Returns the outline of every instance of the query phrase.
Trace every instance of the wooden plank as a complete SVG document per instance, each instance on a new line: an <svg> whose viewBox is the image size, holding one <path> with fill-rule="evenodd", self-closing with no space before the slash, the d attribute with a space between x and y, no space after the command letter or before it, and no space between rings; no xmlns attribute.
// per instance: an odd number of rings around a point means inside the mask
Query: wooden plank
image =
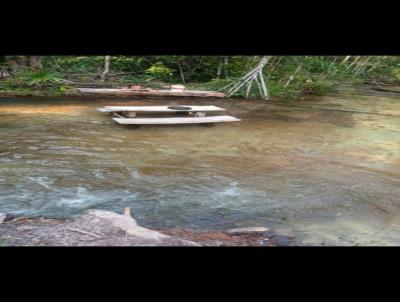
<svg viewBox="0 0 400 302"><path fill-rule="evenodd" d="M138 125L155 124L179 124L210 123L225 122L229 122L240 121L240 119L231 116L226 115L220 116L198 117L184 117L162 118L113 118L113 120L120 124L134 124Z"/></svg>
<svg viewBox="0 0 400 302"><path fill-rule="evenodd" d="M113 112L113 111L108 109L104 107L105 108L96 108L98 111L103 112Z"/></svg>
<svg viewBox="0 0 400 302"><path fill-rule="evenodd" d="M183 110L169 109L168 106L105 106L104 108L110 111L104 111L107 112L120 112L124 111L143 112L195 112L218 111L224 111L225 109L214 106L197 106L181 105L177 105L180 106L184 107L188 107L192 108L188 110Z"/></svg>
<svg viewBox="0 0 400 302"><path fill-rule="evenodd" d="M225 97L224 93L212 91L206 91L186 90L182 91L162 90L154 90L150 89L146 90L119 89L97 88L78 88L75 90L82 94L93 95L99 95L122 96L179 96L186 97L184 96L191 97Z"/></svg>

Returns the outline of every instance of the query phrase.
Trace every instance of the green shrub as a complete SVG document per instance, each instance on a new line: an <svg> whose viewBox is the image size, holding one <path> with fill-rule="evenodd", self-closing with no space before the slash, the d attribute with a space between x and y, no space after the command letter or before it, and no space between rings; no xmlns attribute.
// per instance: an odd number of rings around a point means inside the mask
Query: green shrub
<svg viewBox="0 0 400 302"><path fill-rule="evenodd" d="M42 70L34 72L27 72L21 75L20 78L21 81L29 86L35 86L39 87L46 84L58 83L62 83L64 79L62 79L55 74L45 69Z"/></svg>
<svg viewBox="0 0 400 302"><path fill-rule="evenodd" d="M301 92L302 94L323 95L329 92L333 91L333 83L327 80L321 80L315 81L311 80L307 80L302 88Z"/></svg>
<svg viewBox="0 0 400 302"><path fill-rule="evenodd" d="M150 75L157 79L163 80L167 80L167 81L171 80L172 77L175 71L167 67L161 62L157 62L147 69L145 72Z"/></svg>

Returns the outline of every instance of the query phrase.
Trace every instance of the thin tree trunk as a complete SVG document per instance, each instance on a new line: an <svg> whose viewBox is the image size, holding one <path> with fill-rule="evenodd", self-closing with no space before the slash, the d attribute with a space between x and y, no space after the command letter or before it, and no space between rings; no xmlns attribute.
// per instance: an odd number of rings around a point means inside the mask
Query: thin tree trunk
<svg viewBox="0 0 400 302"><path fill-rule="evenodd" d="M251 81L247 88L246 94L246 98L250 97L249 96L249 95L252 85L253 81L252 83Z"/></svg>
<svg viewBox="0 0 400 302"><path fill-rule="evenodd" d="M306 56L303 61L304 62L301 62L294 72L290 77L286 83L285 82L284 88L285 88L290 85L290 84L294 78L294 77L301 69L301 68L305 61L308 57L309 56Z"/></svg>
<svg viewBox="0 0 400 302"><path fill-rule="evenodd" d="M260 97L264 96L263 95L260 82L259 81L257 77L255 77L255 80L257 84L259 91Z"/></svg>
<svg viewBox="0 0 400 302"><path fill-rule="evenodd" d="M232 83L222 89L226 89L231 86L227 93L227 97L231 96L241 88L247 84L246 97L248 97L250 90L250 86L253 81L256 81L260 93L260 97L264 98L268 100L269 99L269 95L267 87L263 77L263 70L265 66L271 58L267 56L263 56L259 63L258 63L256 67L251 70L244 76L240 80L235 83Z"/></svg>
<svg viewBox="0 0 400 302"><path fill-rule="evenodd" d="M102 74L101 75L101 80L104 81L105 81L109 72L110 68L110 62L111 56L106 56L105 59L104 70Z"/></svg>
<svg viewBox="0 0 400 302"><path fill-rule="evenodd" d="M355 59L346 69L348 69L353 66L353 65L357 63L357 62L361 57L362 56L357 56Z"/></svg>
<svg viewBox="0 0 400 302"><path fill-rule="evenodd" d="M10 72L13 73L17 73L22 71L26 69L27 65L27 58L23 56L6 56L5 60L5 64L7 65Z"/></svg>
<svg viewBox="0 0 400 302"><path fill-rule="evenodd" d="M217 71L217 79L220 79L222 71L222 61L220 57L218 66Z"/></svg>
<svg viewBox="0 0 400 302"><path fill-rule="evenodd" d="M41 57L39 56L29 56L29 65L32 70L36 71L42 68Z"/></svg>
<svg viewBox="0 0 400 302"><path fill-rule="evenodd" d="M337 58L334 58L329 66L327 72L328 70L328 74L330 71L334 66L337 60ZM336 68L335 69L336 71Z"/></svg>
<svg viewBox="0 0 400 302"><path fill-rule="evenodd" d="M364 61L359 63L355 69L355 73L354 76L356 76L362 72L368 65L367 65L370 60L371 60L372 56L368 56Z"/></svg>
<svg viewBox="0 0 400 302"><path fill-rule="evenodd" d="M270 63L270 69L269 67L270 72L274 71L275 69L278 65L283 57L281 56L276 56L273 62Z"/></svg>
<svg viewBox="0 0 400 302"><path fill-rule="evenodd" d="M181 78L183 83L185 84L185 80L181 65L178 61L177 64L179 68Z"/></svg>
<svg viewBox="0 0 400 302"><path fill-rule="evenodd" d="M346 63L350 58L352 56L349 55L348 57L347 55L341 63L342 64Z"/></svg>
<svg viewBox="0 0 400 302"><path fill-rule="evenodd" d="M224 67L225 77L226 79L229 78L229 72L228 68L229 60L228 56L225 56L224 59Z"/></svg>
<svg viewBox="0 0 400 302"><path fill-rule="evenodd" d="M381 61L383 61L386 57L387 56L383 56L381 57L377 57L375 64L371 64L373 65L367 70L370 71L371 71L375 69L379 66L380 66Z"/></svg>
<svg viewBox="0 0 400 302"><path fill-rule="evenodd" d="M269 98L269 93L267 87L265 83L263 74L262 69L261 69L259 74L258 75L260 79L262 85L261 86L263 90L264 96L264 98L268 100Z"/></svg>

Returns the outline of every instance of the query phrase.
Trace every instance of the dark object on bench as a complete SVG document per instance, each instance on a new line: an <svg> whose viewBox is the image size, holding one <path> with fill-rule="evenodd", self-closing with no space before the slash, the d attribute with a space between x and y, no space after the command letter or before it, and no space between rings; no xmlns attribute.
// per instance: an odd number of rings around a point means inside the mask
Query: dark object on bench
<svg viewBox="0 0 400 302"><path fill-rule="evenodd" d="M169 106L168 109L179 110L190 110L191 108L192 107L178 106Z"/></svg>

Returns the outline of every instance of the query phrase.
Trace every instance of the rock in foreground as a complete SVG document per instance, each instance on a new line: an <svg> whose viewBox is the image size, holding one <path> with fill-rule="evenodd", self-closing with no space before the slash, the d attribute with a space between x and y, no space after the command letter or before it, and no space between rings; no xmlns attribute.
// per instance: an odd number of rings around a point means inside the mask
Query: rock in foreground
<svg viewBox="0 0 400 302"><path fill-rule="evenodd" d="M0 214L0 245L5 246L271 246L280 245L272 238L280 238L275 234L266 236L266 232L261 232L263 228L258 228L256 232L251 229L240 229L240 234L236 232L199 231L180 229L165 229L153 230L139 226L131 216L129 209L125 209L125 213L121 214L100 210L89 210L84 214L74 219L53 219L20 217L13 219ZM286 240L286 245L290 245L290 241Z"/></svg>
<svg viewBox="0 0 400 302"><path fill-rule="evenodd" d="M50 246L198 246L199 244L190 241L172 237L137 225L136 221L127 212L123 215L111 212L100 210L90 210L76 219L66 220L36 218L18 218L9 222L4 222L0 226L0 241L2 245L23 246L39 245Z"/></svg>

